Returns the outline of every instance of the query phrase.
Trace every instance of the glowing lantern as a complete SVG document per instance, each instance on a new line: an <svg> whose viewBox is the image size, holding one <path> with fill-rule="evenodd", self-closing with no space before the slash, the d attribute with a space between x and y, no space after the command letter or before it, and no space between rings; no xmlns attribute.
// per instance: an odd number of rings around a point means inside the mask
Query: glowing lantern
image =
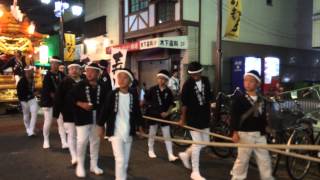
<svg viewBox="0 0 320 180"><path fill-rule="evenodd" d="M0 16L1 18L4 14L3 10L0 9Z"/></svg>
<svg viewBox="0 0 320 180"><path fill-rule="evenodd" d="M48 53L49 51L48 46L44 45L41 45L39 48L39 54L40 64L47 64L48 62Z"/></svg>
<svg viewBox="0 0 320 180"><path fill-rule="evenodd" d="M29 25L28 30L29 35L30 34L34 34L35 30L35 26L33 22Z"/></svg>

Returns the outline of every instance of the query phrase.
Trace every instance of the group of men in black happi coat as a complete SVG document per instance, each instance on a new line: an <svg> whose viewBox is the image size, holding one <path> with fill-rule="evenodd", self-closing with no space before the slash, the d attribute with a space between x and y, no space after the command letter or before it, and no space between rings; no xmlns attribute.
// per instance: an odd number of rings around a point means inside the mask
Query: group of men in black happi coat
<svg viewBox="0 0 320 180"><path fill-rule="evenodd" d="M178 123L182 126L187 125L203 131L189 131L193 141L204 142L209 142L209 128L211 104L214 100L208 77L201 75L204 69L199 62L191 62L188 66L189 77L184 83L180 91L180 83L177 76L171 77L169 71L164 69L160 70L155 77L155 85L147 90L142 99L135 88L130 88L135 81L134 75L129 69L123 68L117 69L113 78L117 83L113 83L108 73L108 62L102 60L98 63L92 62L84 65L79 62L73 62L67 66L67 74L60 72L58 67L63 63L59 57L51 57L50 62L50 69L44 76L39 105L42 109L44 117L43 130L43 149L51 148L50 139L50 130L53 120L57 120L59 134L61 141L61 147L69 150L71 158L70 162L75 168L76 177L82 178L86 177L85 160L88 143L90 150L90 172L97 175L101 175L105 172L98 164L100 144L106 135L112 147L115 163L115 180L126 180L132 143L137 131L144 135L143 127L148 124L149 137L147 142L148 148L147 155L152 159L157 157L154 147L157 130L160 126L164 138L169 163L180 159L185 167L191 170L190 178L196 180L205 180L200 171L200 151L206 146L193 144L183 152L175 155L170 133L170 128L169 124L143 120L141 109L142 105L146 108L145 115L170 121L170 115L177 99L181 101L181 117ZM265 144L264 130L267 125L263 100L256 91L262 79L256 71L250 71L243 76L246 93L235 98L232 105L232 118L231 126L233 133L232 137L234 142L247 143L258 143ZM34 82L32 66L21 66L23 74L18 82L17 89L23 112L23 118L27 135L32 137L36 135L35 125L37 121L37 114L39 109ZM259 167L264 169L260 172L262 179L272 180L270 158L267 151L247 148L239 148L237 159L231 172L232 179L245 179L247 175L248 162L252 151L256 153ZM239 118L255 105L259 105L256 111L243 119Z"/></svg>

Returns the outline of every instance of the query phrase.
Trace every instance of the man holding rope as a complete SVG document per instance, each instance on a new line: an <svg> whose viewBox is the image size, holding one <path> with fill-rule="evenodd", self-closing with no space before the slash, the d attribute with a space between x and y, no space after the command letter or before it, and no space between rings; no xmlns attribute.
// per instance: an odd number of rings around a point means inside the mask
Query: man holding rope
<svg viewBox="0 0 320 180"><path fill-rule="evenodd" d="M203 68L201 64L197 62L191 62L188 67L188 73L191 77L184 83L181 94L182 110L181 119L179 123L182 127L186 123L190 126L194 128L200 129L209 133L203 133L195 131L190 131L191 136L193 141L209 142L209 135L210 107L210 103L213 99L208 78L200 75L203 70ZM200 152L204 145L193 144L184 152L179 153L179 156L183 163L186 168L190 169L192 168L191 179L196 180L205 180L205 178L201 176L199 169L199 162ZM190 164L190 157L192 166Z"/></svg>
<svg viewBox="0 0 320 180"><path fill-rule="evenodd" d="M258 144L266 144L266 139L264 135L267 126L266 115L265 103L262 97L257 94L257 89L260 85L261 81L261 78L258 72L253 69L244 75L244 86L246 93L242 95L239 95L233 99L231 110L231 126L233 133L232 139L235 143ZM271 161L269 153L266 149L254 148L238 148L238 155L231 172L232 180L242 180L246 179L247 175L248 168L249 162L252 152L254 152L259 169L261 178L263 180L273 180L272 173Z"/></svg>
<svg viewBox="0 0 320 180"><path fill-rule="evenodd" d="M172 90L167 87L167 83L170 77L168 70L161 70L157 75L157 85L150 88L147 92L145 96L145 100L147 105L147 114L154 117L159 118L168 119L169 116L174 104ZM169 124L153 122L154 121L149 121L149 136L155 136L159 125L161 126L163 137L167 138L171 138L170 132L170 128ZM176 161L178 158L173 154L172 141L165 141L165 144L168 155L168 160L171 162ZM148 154L150 158L155 158L157 157L154 151L154 147L155 139L152 137L148 137Z"/></svg>

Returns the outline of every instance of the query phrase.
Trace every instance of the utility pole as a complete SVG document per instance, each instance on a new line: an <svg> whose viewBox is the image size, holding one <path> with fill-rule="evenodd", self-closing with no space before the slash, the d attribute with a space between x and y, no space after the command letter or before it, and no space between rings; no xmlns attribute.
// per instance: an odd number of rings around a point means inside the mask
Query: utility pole
<svg viewBox="0 0 320 180"><path fill-rule="evenodd" d="M64 63L64 21L63 17L64 13L63 4L63 0L60 0L61 4L60 15L59 21L60 25L59 35L60 39L59 53L61 57L60 57L63 63Z"/></svg>
<svg viewBox="0 0 320 180"><path fill-rule="evenodd" d="M217 25L216 44L216 59L214 59L215 69L216 69L215 74L215 94L217 95L220 90L221 92L221 70L222 62L221 64L222 52L222 47L221 42L222 40L221 36L222 26L222 0L217 0Z"/></svg>
<svg viewBox="0 0 320 180"><path fill-rule="evenodd" d="M222 0L217 0L217 24L216 43L216 58L213 60L215 65L215 91L214 93L216 97L221 90L221 64L222 50L221 45L222 37L221 39L222 23ZM216 102L215 117L217 120L220 119L220 105L219 98Z"/></svg>

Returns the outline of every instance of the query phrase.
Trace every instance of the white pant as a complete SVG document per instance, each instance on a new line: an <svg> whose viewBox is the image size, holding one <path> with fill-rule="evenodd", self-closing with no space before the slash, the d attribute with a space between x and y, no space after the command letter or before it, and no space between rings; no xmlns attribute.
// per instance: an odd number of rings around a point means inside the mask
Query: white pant
<svg viewBox="0 0 320 180"><path fill-rule="evenodd" d="M162 133L164 138L171 138L170 131L170 126L163 126L161 127ZM156 125L150 125L149 130L149 136L155 136L157 132L158 126L158 124L154 124ZM172 142L170 141L165 141L166 148L168 155L173 155L173 153ZM149 137L148 140L148 145L149 151L154 151L154 145L155 139L153 137Z"/></svg>
<svg viewBox="0 0 320 180"><path fill-rule="evenodd" d="M64 123L62 114L60 112L60 114L57 120L58 127L58 131L59 133L62 146L64 149L67 145L67 141L66 130L64 126Z"/></svg>
<svg viewBox="0 0 320 180"><path fill-rule="evenodd" d="M132 137L130 137L130 140L126 141L119 137L117 137L113 136L109 138L110 143L111 141L114 156L115 160L115 180L126 180L127 178L127 172L130 155L131 148L132 142Z"/></svg>
<svg viewBox="0 0 320 180"><path fill-rule="evenodd" d="M77 165L83 169L84 169L85 163L85 158L87 146L90 141L90 169L98 167L98 160L100 144L100 138L98 135L97 130L97 126L92 124L89 125L77 126L76 125L77 141Z"/></svg>
<svg viewBox="0 0 320 180"><path fill-rule="evenodd" d="M252 152L254 152L258 166L260 174L262 180L273 180L272 173L271 161L270 156L268 151L264 149L254 148L238 148L238 155L231 172L232 178L232 180L241 180L246 179L248 170L249 162ZM261 136L260 132L239 132L240 139L240 143L261 144L266 144L266 138L263 136Z"/></svg>
<svg viewBox="0 0 320 180"><path fill-rule="evenodd" d="M205 147L205 145L192 144L186 151L186 152L190 158L191 155L192 171L193 172L199 172L199 165L200 153L201 149ZM205 133L201 133L196 131L190 131L191 136L193 141L209 142L210 141L209 134ZM206 128L202 130L208 132L210 132L209 128Z"/></svg>
<svg viewBox="0 0 320 180"><path fill-rule="evenodd" d="M36 98L34 98L28 101L21 101L21 103L23 114L23 119L27 134L30 136L34 134L34 131L37 119L37 113L39 108L38 105ZM31 113L31 117L30 119L30 115Z"/></svg>
<svg viewBox="0 0 320 180"><path fill-rule="evenodd" d="M45 107L41 109L43 109L44 117L43 134L44 138L44 142L47 142L49 145L49 141L50 129L52 124L53 116L53 108L51 107ZM57 120L58 125L58 129L61 141L62 146L66 145L66 135L65 130L63 124L63 118L61 114L60 114L58 119Z"/></svg>
<svg viewBox="0 0 320 180"><path fill-rule="evenodd" d="M77 142L76 135L76 128L75 123L69 122L65 122L64 125L65 131L66 129L67 138L67 142L69 149L69 150L71 157L71 163L75 163L77 159L76 146Z"/></svg>

